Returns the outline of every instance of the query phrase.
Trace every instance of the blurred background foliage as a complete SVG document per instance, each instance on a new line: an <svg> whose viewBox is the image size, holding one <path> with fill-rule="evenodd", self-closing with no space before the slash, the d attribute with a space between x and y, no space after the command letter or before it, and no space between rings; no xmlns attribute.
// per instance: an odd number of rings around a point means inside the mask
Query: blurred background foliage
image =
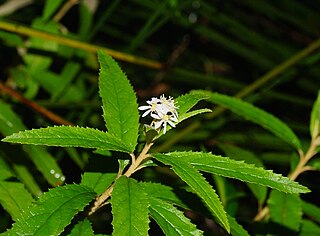
<svg viewBox="0 0 320 236"><path fill-rule="evenodd" d="M29 0L0 1L0 100L0 131L3 137L19 130L64 124L73 124L104 129L101 106L97 85L98 67L95 51L101 47L117 59L136 91L140 105L151 97L164 94L176 97L193 89L206 89L240 97L273 114L289 125L307 146L310 140L309 127L310 112L320 86L320 38L320 6L317 1L284 0L280 1L246 0L239 1L203 0L78 0ZM292 148L265 130L231 113L205 103L198 105L213 108L213 115L204 115L181 124L162 138L153 149L159 151L184 150L204 150L253 163L286 175L295 164L298 157ZM61 149L57 148L21 147L0 143L0 155L4 166L10 166L18 177L35 196L49 187L61 184L64 179L58 179L48 172L52 169L66 176L66 183L78 182L84 169L97 169L98 155L86 150L70 148ZM246 186L220 178L211 178L229 214L234 215L251 232L262 232L269 227L254 223L252 219L263 202L258 202ZM302 198L316 204L320 192L317 188L319 173L312 172L303 174L298 181L313 190ZM10 216L1 210L0 231L10 225ZM147 170L141 173L149 179L159 179L159 174ZM203 227L213 231L215 226L202 219Z"/></svg>

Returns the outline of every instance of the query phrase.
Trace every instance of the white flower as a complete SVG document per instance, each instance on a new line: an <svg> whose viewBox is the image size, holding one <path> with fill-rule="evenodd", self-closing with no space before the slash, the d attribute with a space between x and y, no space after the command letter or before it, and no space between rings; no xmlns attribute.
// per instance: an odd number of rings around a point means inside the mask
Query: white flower
<svg viewBox="0 0 320 236"><path fill-rule="evenodd" d="M149 101L146 102L150 105L146 106L141 106L137 108L140 110L147 110L143 113L142 117L144 117L148 115L148 114L152 112L156 112L158 107L159 110L159 105L161 105L161 103L160 99L154 97Z"/></svg>
<svg viewBox="0 0 320 236"><path fill-rule="evenodd" d="M159 112L163 113L164 114L168 114L166 113L171 112L173 116L175 116L176 120L178 118L178 114L177 111L178 107L176 106L175 105L173 98L169 96L168 100L164 95L161 95L160 100L162 105L160 110L159 108Z"/></svg>
<svg viewBox="0 0 320 236"><path fill-rule="evenodd" d="M175 127L175 123L179 122L178 121L178 114L177 110L178 108L175 104L173 98L169 96L168 100L164 95L161 95L160 98L153 97L151 100L147 101L148 106L141 106L137 109L144 111L145 111L142 115L143 118L149 114L154 119L151 124L151 125L155 130L159 131L161 126L163 126L163 133L165 134L167 129L167 125L168 123L171 127Z"/></svg>
<svg viewBox="0 0 320 236"><path fill-rule="evenodd" d="M170 111L166 114L160 113L157 114L151 113L151 118L152 116L155 120L151 123L151 127L153 124L154 128L154 129L158 130L161 126L162 124L163 128L163 134L167 133L166 132L166 127L168 123L171 127L175 127L175 126L174 122L178 122L178 120Z"/></svg>

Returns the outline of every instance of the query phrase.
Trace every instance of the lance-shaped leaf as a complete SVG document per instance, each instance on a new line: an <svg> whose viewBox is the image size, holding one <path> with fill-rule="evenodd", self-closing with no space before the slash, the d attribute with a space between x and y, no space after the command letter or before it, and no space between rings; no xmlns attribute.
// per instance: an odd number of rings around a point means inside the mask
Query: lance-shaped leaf
<svg viewBox="0 0 320 236"><path fill-rule="evenodd" d="M301 236L316 236L320 235L320 226L316 223L312 221L308 220L303 220L300 234L298 235Z"/></svg>
<svg viewBox="0 0 320 236"><path fill-rule="evenodd" d="M177 123L179 123L191 117L195 116L199 114L210 112L212 112L212 110L205 108L204 109L200 109L188 112L182 115L178 118L179 122Z"/></svg>
<svg viewBox="0 0 320 236"><path fill-rule="evenodd" d="M320 131L320 90L318 93L318 96L313 106L311 114L310 123L310 132L311 136L315 136L319 135Z"/></svg>
<svg viewBox="0 0 320 236"><path fill-rule="evenodd" d="M92 172L85 172L82 177L81 184L81 185L85 185L89 187L95 191L98 195L102 194L112 183L115 179L117 175L116 173L110 173Z"/></svg>
<svg viewBox="0 0 320 236"><path fill-rule="evenodd" d="M224 95L217 93L213 93L206 91L193 91L196 93L204 94L209 96L208 102L209 101L213 103L218 104L247 119L263 127L271 132L275 135L291 145L298 150L302 149L300 141L291 129L284 123L279 119L272 115L256 107L251 104L236 98Z"/></svg>
<svg viewBox="0 0 320 236"><path fill-rule="evenodd" d="M151 196L175 205L179 206L183 208L188 208L178 196L174 193L173 188L170 187L159 183L149 182L140 182L139 185L143 187L145 192L147 193L147 195Z"/></svg>
<svg viewBox="0 0 320 236"><path fill-rule="evenodd" d="M74 184L72 185L66 185L62 187L56 187L45 193L40 197L38 201L22 214L10 230L6 231L5 235L32 235L36 236L51 235L59 235L71 221L73 217L85 207L96 195L90 188L83 186Z"/></svg>
<svg viewBox="0 0 320 236"><path fill-rule="evenodd" d="M280 191L272 190L268 200L268 205L270 210L270 214L271 220L287 227L294 230L298 231L302 222L302 202L298 194L287 194L279 192Z"/></svg>
<svg viewBox="0 0 320 236"><path fill-rule="evenodd" d="M112 223L113 227L113 236L122 235L135 236L148 235L149 226L148 209L149 205L147 196L143 189L136 180L123 176L116 180L111 199L113 219Z"/></svg>
<svg viewBox="0 0 320 236"><path fill-rule="evenodd" d="M230 226L231 235L234 236L249 236L249 234L235 219L229 215L228 214L228 219Z"/></svg>
<svg viewBox="0 0 320 236"><path fill-rule="evenodd" d="M0 203L5 210L9 213L15 222L20 215L33 200L31 194L27 191L22 183L15 182L13 178L15 177L11 172L5 162L1 159L1 155L0 158Z"/></svg>
<svg viewBox="0 0 320 236"><path fill-rule="evenodd" d="M230 228L227 217L226 213L218 196L209 183L205 179L197 170L182 159L173 158L169 155L163 154L154 154L153 156L158 160L163 163L172 166L172 170L186 183L190 186L194 193L196 193L207 206L209 208L217 222L230 233Z"/></svg>
<svg viewBox="0 0 320 236"><path fill-rule="evenodd" d="M253 164L258 167L263 167L263 164L261 160L256 157L253 153L247 150L238 147L233 145L221 144L219 146L224 152L227 156L233 159L238 160L242 160L249 164ZM267 196L267 187L250 183L247 183L247 184L249 188L255 196L260 204L263 204Z"/></svg>
<svg viewBox="0 0 320 236"><path fill-rule="evenodd" d="M84 220L79 222L74 226L69 235L70 236L94 236L94 233L91 224L89 220L85 218Z"/></svg>
<svg viewBox="0 0 320 236"><path fill-rule="evenodd" d="M173 153L161 154L155 154L154 156L158 159L159 155L162 158L170 159L173 161L181 163L187 163L194 167L195 169L214 174L232 178L238 179L245 182L254 183L260 185L268 186L275 189L288 193L305 193L310 191L307 187L303 186L292 180L279 174L276 174L271 171L256 167L254 165L248 164L242 161L238 161L227 158L228 157L217 156L210 153L194 152L171 152Z"/></svg>
<svg viewBox="0 0 320 236"><path fill-rule="evenodd" d="M180 116L186 113L201 100L208 99L210 96L204 93L198 93L190 92L190 93L183 95L174 100L175 101L178 107L178 111L179 115Z"/></svg>
<svg viewBox="0 0 320 236"><path fill-rule="evenodd" d="M311 218L317 221L318 222L320 222L320 207L317 206L308 202L302 201L302 206L303 212L304 214L309 216Z"/></svg>
<svg viewBox="0 0 320 236"><path fill-rule="evenodd" d="M126 152L130 152L130 150L122 141L110 134L96 129L90 128L79 127L65 126L53 126L55 127L50 127L30 130L19 132L6 137L2 141L14 143L30 144L39 145L55 146L68 147L78 147L89 148L104 149L120 151Z"/></svg>
<svg viewBox="0 0 320 236"><path fill-rule="evenodd" d="M55 186L62 183L61 179L63 175L61 170L53 156L48 153L43 147L29 146L24 146L23 149L29 158L34 163L38 170L42 173L44 177L50 184ZM0 102L0 132L7 136L19 131L27 129L20 119L13 111L10 106L1 101ZM34 195L39 195L41 192L40 188L37 184L33 179L32 175L26 167L27 163L24 153L18 154L11 154L12 156L7 155L13 163L14 168L16 173L19 178ZM61 178L55 178L58 174ZM54 174L50 173L54 169ZM20 152L20 149L15 151Z"/></svg>
<svg viewBox="0 0 320 236"><path fill-rule="evenodd" d="M131 152L133 152L137 143L139 123L139 119L138 106L136 100L136 96L132 87L126 76L116 62L108 55L99 50L98 55L100 65L99 84L99 90L103 105L103 116L109 133L123 141L129 148Z"/></svg>
<svg viewBox="0 0 320 236"><path fill-rule="evenodd" d="M195 225L191 223L189 219L180 211L172 205L162 200L153 197L149 197L150 206L149 208L151 216L157 223L165 234L165 235L176 236L194 236L203 235L203 232L197 229Z"/></svg>

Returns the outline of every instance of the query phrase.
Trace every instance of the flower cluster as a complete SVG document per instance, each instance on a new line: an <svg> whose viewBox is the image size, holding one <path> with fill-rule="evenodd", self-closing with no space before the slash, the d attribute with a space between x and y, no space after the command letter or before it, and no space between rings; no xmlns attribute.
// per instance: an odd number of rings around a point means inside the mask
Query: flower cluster
<svg viewBox="0 0 320 236"><path fill-rule="evenodd" d="M174 101L172 97L167 98L163 95L161 95L160 98L153 97L151 100L147 101L148 106L141 106L137 109L145 111L142 115L143 118L149 114L154 119L151 124L151 127L159 131L160 127L163 126L163 132L165 135L167 125L168 123L171 127L175 127L175 123L179 122L178 121L178 115L177 111L178 107L176 106Z"/></svg>

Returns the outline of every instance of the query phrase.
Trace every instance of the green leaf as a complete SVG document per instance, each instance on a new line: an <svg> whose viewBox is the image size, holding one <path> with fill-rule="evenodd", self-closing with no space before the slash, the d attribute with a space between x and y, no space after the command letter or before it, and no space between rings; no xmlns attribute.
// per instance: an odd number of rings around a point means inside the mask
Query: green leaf
<svg viewBox="0 0 320 236"><path fill-rule="evenodd" d="M231 235L234 236L249 236L249 233L244 229L243 228L234 218L229 215L228 214L228 219L230 226Z"/></svg>
<svg viewBox="0 0 320 236"><path fill-rule="evenodd" d="M307 220L303 220L302 225L301 232L299 236L315 236L320 235L320 226L317 224L311 221Z"/></svg>
<svg viewBox="0 0 320 236"><path fill-rule="evenodd" d="M53 186L61 185L65 180L65 177L53 156L47 152L45 148L44 147L28 146L23 146L23 150L30 155L29 156L29 157L33 162L37 168L48 182L50 184Z"/></svg>
<svg viewBox="0 0 320 236"><path fill-rule="evenodd" d="M320 223L320 207L317 206L313 204L303 201L302 202L302 207L304 214L308 215L310 217L315 220L319 223Z"/></svg>
<svg viewBox="0 0 320 236"><path fill-rule="evenodd" d="M126 76L116 62L108 55L98 50L98 56L100 65L99 86L99 90L103 105L103 116L109 133L120 139L128 146L130 151L133 152L137 143L139 123L139 116L136 96L132 87Z"/></svg>
<svg viewBox="0 0 320 236"><path fill-rule="evenodd" d="M48 20L55 12L59 7L62 4L63 0L48 0L44 3L46 3L44 9L42 18L45 20Z"/></svg>
<svg viewBox="0 0 320 236"><path fill-rule="evenodd" d="M183 160L183 158L174 158L170 155L164 154L154 154L153 156L159 161L165 164L172 166L172 170L185 182L190 186L194 193L198 195L208 207L212 213L218 223L230 233L230 228L227 217L226 212L225 212L218 196L212 188L212 187L198 171L193 167Z"/></svg>
<svg viewBox="0 0 320 236"><path fill-rule="evenodd" d="M93 230L91 226L91 224L89 220L85 218L84 220L79 222L74 226L69 235L70 236L93 236L94 234Z"/></svg>
<svg viewBox="0 0 320 236"><path fill-rule="evenodd" d="M28 146L24 146L23 149L27 155L30 160L34 163L38 170L42 173L44 177L51 185L55 186L62 183L61 178L63 174L54 157L47 152L43 147ZM26 127L22 122L20 118L13 112L10 106L0 101L0 131L5 135L10 135L15 132L21 131L26 129ZM37 196L41 192L39 187L34 180L31 179L31 175L30 171L26 168L27 160L25 160L24 153L17 154L12 154L16 157L8 156L14 163L15 169L18 176L25 184L32 193ZM54 170L54 174L51 174L52 170ZM56 177L59 175L59 178Z"/></svg>
<svg viewBox="0 0 320 236"><path fill-rule="evenodd" d="M113 219L112 224L114 229L113 234L114 236L121 235L129 235L133 236L138 235L148 235L149 223L148 213L149 213L148 209L149 205L147 196L136 180L122 176L115 182L115 186L113 190L111 199Z"/></svg>
<svg viewBox="0 0 320 236"><path fill-rule="evenodd" d="M67 185L60 187L60 186L52 189L48 192L44 193L35 204L25 211L11 229L7 231L5 235L32 235L36 236L51 235L59 235L71 221L75 214L82 210L96 195L90 188L83 186L74 184L72 185Z"/></svg>
<svg viewBox="0 0 320 236"><path fill-rule="evenodd" d="M271 220L287 227L296 231L298 231L302 222L302 202L298 194L287 194L274 190L272 190L269 197L268 201L268 205L270 210L270 214Z"/></svg>
<svg viewBox="0 0 320 236"><path fill-rule="evenodd" d="M311 112L310 125L310 133L312 137L316 137L320 132L320 90L318 93L318 96L314 104Z"/></svg>
<svg viewBox="0 0 320 236"><path fill-rule="evenodd" d="M263 167L263 163L251 152L238 147L233 145L223 144L219 144L219 146L224 152L227 156L233 159L238 160L243 160L247 163L249 164L253 164L258 167ZM257 199L261 205L265 200L267 196L267 187L250 183L246 183L251 191Z"/></svg>
<svg viewBox="0 0 320 236"><path fill-rule="evenodd" d="M50 91L52 95L51 100L57 100L63 96L69 88L72 81L77 75L79 72L81 68L80 64L70 61L68 61L64 66L64 67L59 77L55 79L54 83L55 83L56 88L53 90L51 86L51 91Z"/></svg>
<svg viewBox="0 0 320 236"><path fill-rule="evenodd" d="M273 173L271 170L265 170L246 163L242 161L237 161L227 158L228 157L217 156L210 153L194 152L172 152L174 153L162 154L161 155L182 162L188 163L198 170L226 177L238 179L245 182L266 186L288 193L302 193L311 192L308 188L297 183L281 175ZM158 154L154 155L157 157Z"/></svg>
<svg viewBox="0 0 320 236"><path fill-rule="evenodd" d="M208 112L212 112L212 110L208 109L204 108L206 109L200 109L189 112L186 113L178 117L180 118L177 120L179 120L178 124L179 123L187 119L196 115Z"/></svg>
<svg viewBox="0 0 320 236"><path fill-rule="evenodd" d="M11 172L5 162L0 158L0 203L5 210L9 213L15 222L20 215L33 200L31 195L25 188L23 184L18 182L14 181L14 176Z"/></svg>
<svg viewBox="0 0 320 236"><path fill-rule="evenodd" d="M57 146L66 147L75 147L92 148L113 150L126 152L130 151L128 147L122 142L111 134L91 128L78 127L66 126L55 126L51 127L29 130L13 134L3 139L2 141L14 143L30 144L39 145Z"/></svg>
<svg viewBox="0 0 320 236"><path fill-rule="evenodd" d="M95 191L98 195L102 194L112 183L115 179L117 175L116 173L109 173L91 172L85 172L82 177L81 184L89 187Z"/></svg>
<svg viewBox="0 0 320 236"><path fill-rule="evenodd" d="M262 126L271 132L275 135L291 145L298 150L302 149L301 148L301 144L299 140L292 130L284 123L279 119L272 115L256 107L251 104L236 98L224 95L218 93L214 93L206 91L197 91L197 93L208 95L210 98L207 100L213 103L218 104L247 119Z"/></svg>
<svg viewBox="0 0 320 236"><path fill-rule="evenodd" d="M183 115L186 113L201 100L208 99L210 96L206 94L205 94L190 92L190 93L183 95L174 100L175 101L178 107L178 112L179 116Z"/></svg>
<svg viewBox="0 0 320 236"><path fill-rule="evenodd" d="M149 195L151 196L175 205L179 206L183 208L188 208L181 200L173 191L173 188L170 187L159 183L149 182L140 182L139 185L143 187L145 192Z"/></svg>
<svg viewBox="0 0 320 236"><path fill-rule="evenodd" d="M162 200L153 197L149 197L150 206L149 208L151 216L157 223L165 234L165 235L176 236L184 236L203 235L203 232L197 229L195 225L191 223L189 219L180 211L170 204Z"/></svg>

